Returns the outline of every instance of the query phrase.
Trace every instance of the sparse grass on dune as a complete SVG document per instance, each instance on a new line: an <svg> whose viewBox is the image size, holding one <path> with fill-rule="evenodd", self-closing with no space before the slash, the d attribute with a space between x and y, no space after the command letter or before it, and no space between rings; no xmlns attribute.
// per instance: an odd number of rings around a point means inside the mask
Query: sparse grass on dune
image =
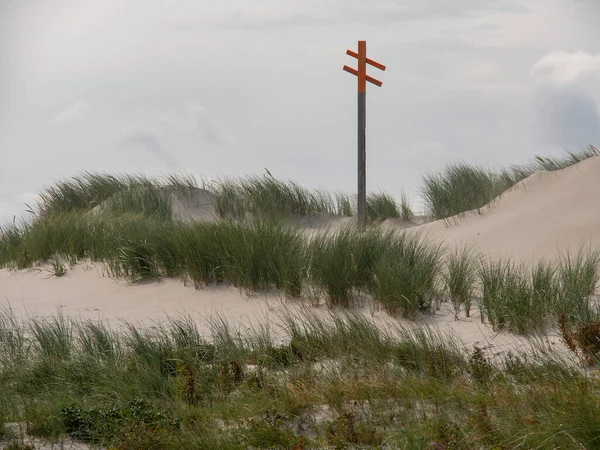
<svg viewBox="0 0 600 450"><path fill-rule="evenodd" d="M165 209L170 207L165 201L164 195L160 195L159 189L169 186L178 189L186 187L197 187L196 180L190 175L183 174L171 175L164 179L150 178L143 175L114 175L99 173L86 172L65 181L60 181L42 192L37 206L40 216L60 215L65 213L89 211L114 196L114 202L110 205L111 209L131 212L133 211L154 213L159 212L161 216L166 216Z"/></svg>
<svg viewBox="0 0 600 450"><path fill-rule="evenodd" d="M517 265L506 260L494 261L482 261L478 269L482 287L482 296L480 304L481 316L487 319L495 329L505 329L522 334L545 331L549 326L556 325L559 318L563 313L571 323L581 324L599 320L600 311L593 301L597 284L600 280L600 259L598 250L580 248L576 254L565 253L559 256L556 263L540 262L532 268Z"/></svg>
<svg viewBox="0 0 600 450"><path fill-rule="evenodd" d="M417 234L404 234L392 237L373 269L372 293L375 300L380 303L389 314L399 314L404 317L413 317L420 312L429 312L440 293L438 284L441 273L441 266L442 250L441 246L430 243Z"/></svg>
<svg viewBox="0 0 600 450"><path fill-rule="evenodd" d="M369 220L374 221L380 219L398 218L401 217L401 213L396 202L389 194L381 193L367 195L366 208L366 214Z"/></svg>
<svg viewBox="0 0 600 450"><path fill-rule="evenodd" d="M363 234L351 228L319 235L311 240L304 237L300 231L292 227L270 221L245 223L230 222L189 224L167 222L138 215L105 214L98 216L84 216L73 213L46 218L20 230L10 228L10 235L5 238L7 248L0 265L25 268L41 262L65 260L72 264L83 259L105 262L111 274L135 282L170 277L178 277L191 281L198 287L214 282L229 282L238 287L254 291L278 289L293 297L300 297L305 285L322 291L331 306L349 307L359 293L370 293L389 310L407 315L429 310L431 290L437 275L439 251L434 250L419 237L398 233L373 231Z"/></svg>
<svg viewBox="0 0 600 450"><path fill-rule="evenodd" d="M0 266L21 269L44 263L52 263L54 275L63 277L77 261L90 260L105 263L110 274L134 282L157 280L164 277L177 277L199 288L211 283L228 283L247 291L281 290L289 297L302 297L316 294L315 299L324 298L329 306L347 308L360 305L368 296L390 314L413 318L420 313L433 311L444 299L452 300L457 316L462 309L467 316L477 283L481 284L480 313L493 327L523 334L541 331L555 324L562 312L573 324L596 320L599 314L592 301L600 275L600 251L592 249L563 254L556 261L530 268L515 265L509 261L475 261L471 252L449 254L438 244L430 243L421 233L376 230L361 233L352 228L320 233L310 238L294 227L273 221L201 223L189 224L161 220L140 214L113 213L89 216L73 213L47 217L21 227L11 225L0 232Z"/></svg>
<svg viewBox="0 0 600 450"><path fill-rule="evenodd" d="M488 169L463 163L451 164L440 172L428 174L424 176L421 190L427 214L435 220L444 219L470 211L477 210L489 204L504 192L508 190L524 179L538 171L555 171L571 166L591 157L600 155L595 147L591 146L584 150L577 152L568 152L566 156L561 158L542 157L538 156L533 162L522 166L514 166L506 169L498 170Z"/></svg>
<svg viewBox="0 0 600 450"><path fill-rule="evenodd" d="M470 317L471 305L477 285L476 262L474 253L471 249L465 248L459 248L447 256L446 261L446 267L444 273L444 281L446 291L454 307L455 317L457 319L462 308L464 308L466 317Z"/></svg>
<svg viewBox="0 0 600 450"><path fill-rule="evenodd" d="M257 218L286 219L314 214L325 213L347 216L356 215L356 199L353 195L306 189L291 181L282 181L266 176L254 176L241 179L231 179L215 183L208 188L217 196L218 210L221 217L227 218L244 219L248 213ZM383 193L368 194L367 201L367 215L369 220L374 221L400 217L401 213L395 201L389 194ZM403 211L406 216L412 214L406 201Z"/></svg>
<svg viewBox="0 0 600 450"><path fill-rule="evenodd" d="M284 182L265 176L255 176L237 180L226 180L216 184L211 188L217 197L219 214L223 217L244 218L246 214L250 213L259 218L288 218L292 216L303 216L316 213L339 213L336 198L327 193L316 190L309 190L302 187L293 182Z"/></svg>
<svg viewBox="0 0 600 450"><path fill-rule="evenodd" d="M29 433L56 440L65 434L110 448L146 449L227 448L393 448L416 449L531 448L600 448L600 388L597 381L555 354L490 356L482 349L468 350L459 340L416 322L408 326L392 318L380 325L351 308L369 296L388 313L410 318L435 310L438 303L449 298L458 314L469 312L471 300L478 292L481 317L495 328L525 335L543 332L556 324L566 344L586 365L600 366L600 311L594 300L600 276L600 250L589 248L529 267L508 261L488 261L463 248L451 253L417 233L370 230L362 234L352 228L308 236L280 219L323 212L346 215L355 214L355 198L342 194L330 195L266 177L227 181L207 188L216 195L220 214L230 219L215 223L181 223L173 220L164 187L184 190L196 185L194 179L176 176L163 180L88 174L49 189L43 194L38 215L22 225L10 224L0 227L0 267L19 269L51 262L55 275L61 276L80 260L102 261L112 275L136 282L176 276L200 288L210 283L228 283L251 292L278 289L291 298L317 293L335 310L293 308L281 313L276 324L259 324L237 330L222 316L211 319L207 336L191 317L181 316L148 327L129 323L116 330L101 322L75 321L67 317L17 319L8 311L0 312L0 438L6 422L26 422ZM564 159L538 159L535 165L494 172L459 164L437 178L430 177L432 200L450 201L437 211L443 216L495 197L535 170L557 170L596 154L593 148ZM398 206L386 193L369 197L367 205L370 220L413 216L405 197ZM86 213L102 203L106 207L103 214Z"/></svg>
<svg viewBox="0 0 600 450"><path fill-rule="evenodd" d="M536 291L534 287L539 286L538 278L543 271L536 271L532 273L525 268L506 261L498 261L484 264L481 269L481 275L483 282L483 289L482 308L485 316L496 330L505 329L522 334L545 330L552 313L553 305L553 299L544 297L542 292ZM549 280L551 284L553 280Z"/></svg>
<svg viewBox="0 0 600 450"><path fill-rule="evenodd" d="M31 434L57 440L65 434L110 448L159 449L226 448L332 448L365 447L418 449L429 448L598 448L597 431L600 427L600 393L597 383L560 359L526 359L515 354L493 364L481 351L466 353L462 344L429 328L377 327L366 317L351 313L320 316L310 312L282 315L280 324L289 338L277 343L267 329L255 326L250 332L236 332L223 318L209 322L210 333L204 336L190 316L174 317L149 329L131 324L116 330L101 323L58 317L54 320L28 319L23 323L8 314L0 314L0 335L20 335L20 339L2 340L0 352L0 401L3 421L26 422Z"/></svg>
<svg viewBox="0 0 600 450"><path fill-rule="evenodd" d="M136 213L159 219L170 220L171 216L170 191L184 193L190 188L200 187L197 180L189 174L173 174L163 178L138 175L115 175L87 172L65 181L60 181L42 192L36 209L41 217L46 217L76 212L83 213L101 206L103 211ZM335 194L315 189L306 189L291 181L282 181L266 176L252 176L240 179L227 179L212 183L204 183L202 187L215 195L217 212L224 219L244 220L249 215L255 219L279 220L322 213L327 213L345 216L356 215L356 196L342 193ZM373 221L400 217L400 212L393 198L384 192L368 195L367 210L369 219ZM402 210L404 215L412 214L406 200Z"/></svg>
<svg viewBox="0 0 600 450"><path fill-rule="evenodd" d="M309 248L310 260L310 280L320 289L331 306L351 307L359 293L368 293L390 313L413 317L418 311L429 311L435 290L441 253L439 248L425 242L420 236L402 233L371 231L363 234L351 229L321 235L312 240Z"/></svg>
<svg viewBox="0 0 600 450"><path fill-rule="evenodd" d="M491 173L482 168L470 166L464 163L458 163L445 167L444 172L424 175L422 192L428 215L435 219L442 219L456 215L462 212L478 209L484 206L503 191L507 189L509 185L498 186L495 182Z"/></svg>

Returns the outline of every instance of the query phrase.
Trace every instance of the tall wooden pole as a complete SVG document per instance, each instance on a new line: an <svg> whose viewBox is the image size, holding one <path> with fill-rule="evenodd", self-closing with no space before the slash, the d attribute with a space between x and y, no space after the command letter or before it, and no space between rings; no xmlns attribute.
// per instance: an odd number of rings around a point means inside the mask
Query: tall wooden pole
<svg viewBox="0 0 600 450"><path fill-rule="evenodd" d="M358 178L357 201L358 223L358 228L360 232L365 231L366 225L366 41L359 41L358 44L358 135L357 143L358 141Z"/></svg>
<svg viewBox="0 0 600 450"><path fill-rule="evenodd" d="M385 70L386 66L366 57L366 41L358 41L358 53L351 50L346 50L348 55L358 60L358 70L352 68L346 65L342 69L356 76L358 80L358 160L357 168L358 176L357 202L358 222L358 228L360 232L365 231L366 227L366 83L367 81L377 86L381 86L382 82L366 74L366 65L368 64L381 70Z"/></svg>

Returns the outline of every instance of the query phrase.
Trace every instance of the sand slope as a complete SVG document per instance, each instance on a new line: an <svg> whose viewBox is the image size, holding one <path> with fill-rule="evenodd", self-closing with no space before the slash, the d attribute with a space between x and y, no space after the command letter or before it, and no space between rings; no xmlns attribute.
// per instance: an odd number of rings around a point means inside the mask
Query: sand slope
<svg viewBox="0 0 600 450"><path fill-rule="evenodd" d="M117 328L127 322L151 327L158 322L162 322L169 316L175 318L182 314L189 315L198 325L201 333L210 338L210 321L221 317L229 322L233 330L247 332L260 323L271 322L273 337L283 342L287 341L287 333L278 326L278 314L284 312L299 314L306 308L319 315L327 317L330 312L323 302L318 306L313 306L307 301L289 301L276 292L259 293L248 296L229 286L209 287L198 290L184 284L177 279L165 279L161 281L134 285L107 277L101 264L81 264L69 271L65 276L58 278L51 276L49 266L43 269L12 272L0 269L0 311L10 309L15 316L22 319L33 317L41 319L56 316L58 312L76 320L102 320ZM431 315L426 314L414 323L432 326L443 333L449 332L470 348L474 345L488 349L492 354L503 355L512 349L529 347L530 343L525 337L513 335L507 332L494 332L490 326L481 323L479 313L473 308L472 317L455 320L451 305L443 304L440 310ZM398 320L389 317L384 311L373 309L367 305L354 311L385 328L387 321ZM545 340L545 347L560 348L563 343L554 335ZM414 322L398 319L402 323L410 326Z"/></svg>
<svg viewBox="0 0 600 450"><path fill-rule="evenodd" d="M600 246L600 157L593 157L578 164L557 172L537 172L500 197L494 205L482 209L480 213L469 213L463 218L432 222L416 228L436 239L440 239L450 246L473 244L483 253L495 256L504 256L528 262L552 258L560 251L569 250L576 251L580 245Z"/></svg>
<svg viewBox="0 0 600 450"><path fill-rule="evenodd" d="M493 206L479 213L470 213L449 226L444 220L425 224L388 221L386 225L399 230L409 226L449 245L472 244L484 253L528 261L553 257L559 249L575 249L582 244L600 245L600 157L595 157L561 171L536 173L502 196ZM197 290L176 279L132 286L105 276L100 265L82 264L69 271L66 276L59 278L51 277L51 272L42 270L11 272L0 269L0 307L11 307L18 316L52 316L59 310L73 318L124 320L131 322L160 320L183 311L207 318L219 314L230 321L235 328L244 328L268 314L299 306L269 294L246 297L230 286ZM487 326L482 324L477 314L468 319L455 320L447 305L443 305L443 310L421 321L455 333L469 345L491 346L493 352L524 347L527 341L523 338L505 333L495 333ZM174 200L175 212L181 220L214 220L214 200L198 189ZM329 214L306 218L299 226L318 229L335 225L340 219ZM554 336L550 345L563 346ZM385 319L382 311L371 317ZM366 309L362 313L371 316L372 312ZM352 219L344 218L344 224Z"/></svg>

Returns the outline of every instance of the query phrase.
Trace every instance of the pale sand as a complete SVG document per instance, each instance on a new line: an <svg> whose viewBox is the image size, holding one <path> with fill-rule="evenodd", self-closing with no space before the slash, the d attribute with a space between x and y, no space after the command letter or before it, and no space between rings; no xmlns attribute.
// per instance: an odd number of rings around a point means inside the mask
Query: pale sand
<svg viewBox="0 0 600 450"><path fill-rule="evenodd" d="M185 312L197 317L207 331L205 320L219 314L231 323L234 328L247 329L254 322L268 318L273 320L278 311L301 307L296 303L284 301L275 294L247 296L230 287L213 287L197 290L177 280L164 280L159 283L132 285L104 276L100 265L84 265L77 266L61 278L52 277L50 272L30 270L14 273L0 269L0 307L10 307L19 316L47 317L56 314L58 310L73 318L106 319L115 323L123 321L148 323ZM559 249L575 248L582 244L600 245L600 157L595 157L559 172L535 174L501 197L499 201L481 214L469 214L449 227L442 221L416 226L412 229L425 232L451 246L465 243L474 245L483 253L527 261L554 257ZM523 348L529 345L527 339L504 332L494 333L489 326L481 324L477 312L472 318L456 321L448 305L442 305L442 309L431 316L420 319L420 323L433 324L443 331L452 331L469 346L491 347L493 353ZM305 226L312 228L328 227L335 220L327 215L311 218ZM553 332L546 345L564 348ZM373 312L375 320L388 320L383 312ZM366 307L360 312L371 317L372 312ZM400 222L396 228L406 228L407 224Z"/></svg>
<svg viewBox="0 0 600 450"><path fill-rule="evenodd" d="M568 250L575 252L582 245L595 247L600 245L600 157L594 157L557 172L540 172L531 176L506 193L489 208L483 208L480 214L476 212L455 220L433 222L415 228L450 246L474 245L481 253L496 257L507 257L518 261L529 262L554 259L559 253Z"/></svg>
<svg viewBox="0 0 600 450"><path fill-rule="evenodd" d="M330 312L321 301L321 306L312 306L309 301L289 301L275 293L268 293L247 295L232 287L224 286L212 286L198 290L175 279L166 279L159 282L131 285L124 281L112 279L104 274L101 266L95 263L73 267L64 277L52 277L49 268L14 272L0 270L0 308L10 308L15 316L21 319L32 317L41 319L56 316L58 312L77 320L102 320L117 328L125 322L152 327L157 322L163 322L167 317L178 318L183 314L188 315L198 324L201 334L210 339L210 320L221 317L229 323L234 331L249 333L259 324L269 322L276 341L285 342L288 336L280 326L280 313L289 312L301 315L306 308L320 316L327 318ZM407 326L415 324L427 324L443 333L449 333L456 337L470 349L475 345L489 350L490 354L501 356L511 350L528 348L532 344L527 338L504 332L493 332L490 326L482 324L476 307L472 307L472 317L456 320L450 304L442 304L441 308L432 315L425 315L412 322L400 319L392 319L385 313L368 306L357 308L357 312L372 320L383 329L388 329L387 323L395 321ZM545 347L562 346L558 337L553 332L551 336L542 338Z"/></svg>

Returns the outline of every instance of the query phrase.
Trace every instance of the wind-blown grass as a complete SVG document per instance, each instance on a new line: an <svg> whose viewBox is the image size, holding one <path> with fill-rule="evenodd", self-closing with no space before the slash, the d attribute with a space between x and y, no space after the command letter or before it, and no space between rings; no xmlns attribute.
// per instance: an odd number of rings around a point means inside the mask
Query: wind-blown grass
<svg viewBox="0 0 600 450"><path fill-rule="evenodd" d="M311 448L373 446L400 448L516 448L571 448L574 441L586 448L596 448L600 420L600 395L596 383L559 359L526 359L516 354L494 363L481 351L468 355L461 343L434 330L390 324L380 327L359 314L319 314L303 311L281 315L281 327L287 331L287 340L277 343L266 329L254 326L250 332L235 332L223 318L210 322L208 335L201 333L195 320L188 316L174 317L146 329L130 323L116 330L103 323L62 318L48 321L32 318L23 323L8 314L0 315L0 335L10 332L23 336L24 341L2 341L0 348L0 402L3 421L26 422L29 433L59 442L65 435L110 448L266 448Z"/></svg>
<svg viewBox="0 0 600 450"><path fill-rule="evenodd" d="M288 219L292 217L305 216L313 214L326 213L347 216L357 215L356 196L340 193L332 193L315 189L306 189L293 182L279 180L266 176L254 176L240 179L234 179L224 180L213 184L208 187L217 197L217 208L220 216L225 218L242 219L249 214L256 218L265 219ZM367 217L372 221L400 217L400 212L395 201L388 193L374 193L367 196Z"/></svg>
<svg viewBox="0 0 600 450"><path fill-rule="evenodd" d="M404 220L411 220L414 216L415 215L412 209L410 200L404 192L403 191L401 195L400 208L400 217Z"/></svg>
<svg viewBox="0 0 600 450"><path fill-rule="evenodd" d="M381 193L367 195L366 208L366 215L372 222L378 219L401 218L401 213L395 201L389 194Z"/></svg>
<svg viewBox="0 0 600 450"><path fill-rule="evenodd" d="M494 329L506 329L523 334L543 331L550 325L556 324L561 315L566 315L568 321L581 324L596 320L599 316L598 308L594 306L591 298L596 292L596 286L599 280L600 259L598 251L583 252L581 248L575 257L567 253L560 256L555 267L543 261L539 262L532 268L517 265L505 260L480 263L479 271L482 287L482 296L480 304L481 316L487 318Z"/></svg>
<svg viewBox="0 0 600 450"><path fill-rule="evenodd" d="M558 313L565 313L570 320L581 322L593 320L597 320L599 316L599 311L591 307L591 299L597 292L597 287L600 282L600 249L586 248L581 246L575 255L568 253L562 253L559 259L558 274L561 284L561 294L556 308Z"/></svg>
<svg viewBox="0 0 600 450"><path fill-rule="evenodd" d="M183 174L171 175L162 180L158 178L151 178L141 175L113 175L101 173L85 172L81 175L75 176L68 180L56 182L53 186L47 188L41 193L37 208L40 216L58 215L67 213L88 211L112 198L110 209L132 212L148 212L152 214L158 213L166 217L165 209L171 209L159 189L169 187L177 189L188 187L197 187L196 181L191 175Z"/></svg>
<svg viewBox="0 0 600 450"><path fill-rule="evenodd" d="M317 294L316 298L324 298L329 306L346 308L362 304L370 298L390 314L412 318L429 311L445 297L452 301L457 315L463 306L466 315L470 315L470 302L477 283L481 282L482 294L479 305L482 319L487 319L494 328L523 333L542 331L564 313L572 322L594 321L599 313L592 301L600 275L600 252L591 250L562 255L557 262L558 267L543 263L531 269L504 261L475 263L472 254L457 253L446 255L442 247L426 240L420 233L374 230L362 233L353 228L320 233L310 239L295 227L274 221L230 222L186 224L138 215L124 215L116 212L97 215L83 215L74 213L49 216L22 226L11 225L0 232L0 267L19 269L31 267L41 263L52 263L54 275L61 276L78 261L89 260L104 263L109 274L135 283L167 277L176 277L199 288L212 283L226 283L248 291L265 291L276 289L296 298Z"/></svg>
<svg viewBox="0 0 600 450"><path fill-rule="evenodd" d="M464 309L466 317L470 317L471 306L471 302L474 295L477 283L476 264L475 256L472 250L465 248L456 250L446 257L446 270L444 277L446 290L454 307L455 313L455 317L457 320L462 307Z"/></svg>
<svg viewBox="0 0 600 450"><path fill-rule="evenodd" d="M430 244L418 235L403 234L392 240L373 269L373 297L389 314L399 314L405 317L413 317L419 312L425 312L430 311L434 300L439 294L437 284L439 280L441 266L442 248L438 245Z"/></svg>
<svg viewBox="0 0 600 450"><path fill-rule="evenodd" d="M140 214L156 219L170 220L172 215L171 193L183 193L190 189L199 187L197 180L189 174L172 174L166 177L148 177L141 175L115 175L86 172L67 180L58 182L42 191L35 213L42 217L95 210L133 214ZM216 196L216 210L223 219L245 220L249 215L255 219L281 220L315 214L326 213L347 216L356 215L356 195L329 192L316 189L306 189L291 181L283 181L267 176L251 176L239 179L227 179L211 183L205 183L201 186ZM374 221L401 216L393 197L385 193L368 194L367 209L369 219ZM409 214L405 204L404 214Z"/></svg>
<svg viewBox="0 0 600 450"><path fill-rule="evenodd" d="M504 328L518 333L525 334L544 330L553 307L553 302L551 298L545 298L543 293L535 290L543 285L541 276L547 272L541 267L532 273L523 266L518 266L507 261L497 261L482 264L480 271L483 288L481 307L482 312L496 330ZM554 279L544 280L553 286Z"/></svg>
<svg viewBox="0 0 600 450"><path fill-rule="evenodd" d="M361 233L354 229L347 228L337 232L324 233L314 238L309 244L310 266L310 276L316 288L322 291L330 305L347 307L351 305L354 295L361 290L367 292L372 288L374 267L394 238L392 233L381 233L374 231Z"/></svg>
<svg viewBox="0 0 600 450"><path fill-rule="evenodd" d="M226 180L220 183L216 183L212 188L218 199L218 211L221 216L239 219L245 217L246 213L250 213L259 218L286 218L292 216L302 216L317 213L337 213L337 204L334 198L327 193L316 190L312 191L304 188L292 182L283 182L270 177L253 176L238 180Z"/></svg>
<svg viewBox="0 0 600 450"><path fill-rule="evenodd" d="M431 173L424 176L421 191L427 214L435 220L444 219L470 211L478 210L489 204L500 195L537 171L553 171L562 169L578 163L588 158L600 155L595 147L591 146L584 150L577 152L569 152L564 158L554 158L537 156L535 160L523 166L516 166L500 170L493 170L462 163L451 164L439 173Z"/></svg>
<svg viewBox="0 0 600 450"><path fill-rule="evenodd" d="M435 296L435 286L439 274L441 251L440 247L428 244L421 236L405 233L383 232L371 231L363 234L351 229L339 232L323 234L313 239L310 245L310 279L324 294L330 305L347 307L351 306L358 293L368 293L391 314L399 313L404 316L413 316L420 311L428 311Z"/></svg>
<svg viewBox="0 0 600 450"><path fill-rule="evenodd" d="M481 208L487 204L494 198L512 185L508 183L498 183L493 173L482 168L473 166L463 163L457 163L447 167L440 173L428 174L424 176L422 194L428 215L435 219L442 219L456 215L460 213Z"/></svg>

